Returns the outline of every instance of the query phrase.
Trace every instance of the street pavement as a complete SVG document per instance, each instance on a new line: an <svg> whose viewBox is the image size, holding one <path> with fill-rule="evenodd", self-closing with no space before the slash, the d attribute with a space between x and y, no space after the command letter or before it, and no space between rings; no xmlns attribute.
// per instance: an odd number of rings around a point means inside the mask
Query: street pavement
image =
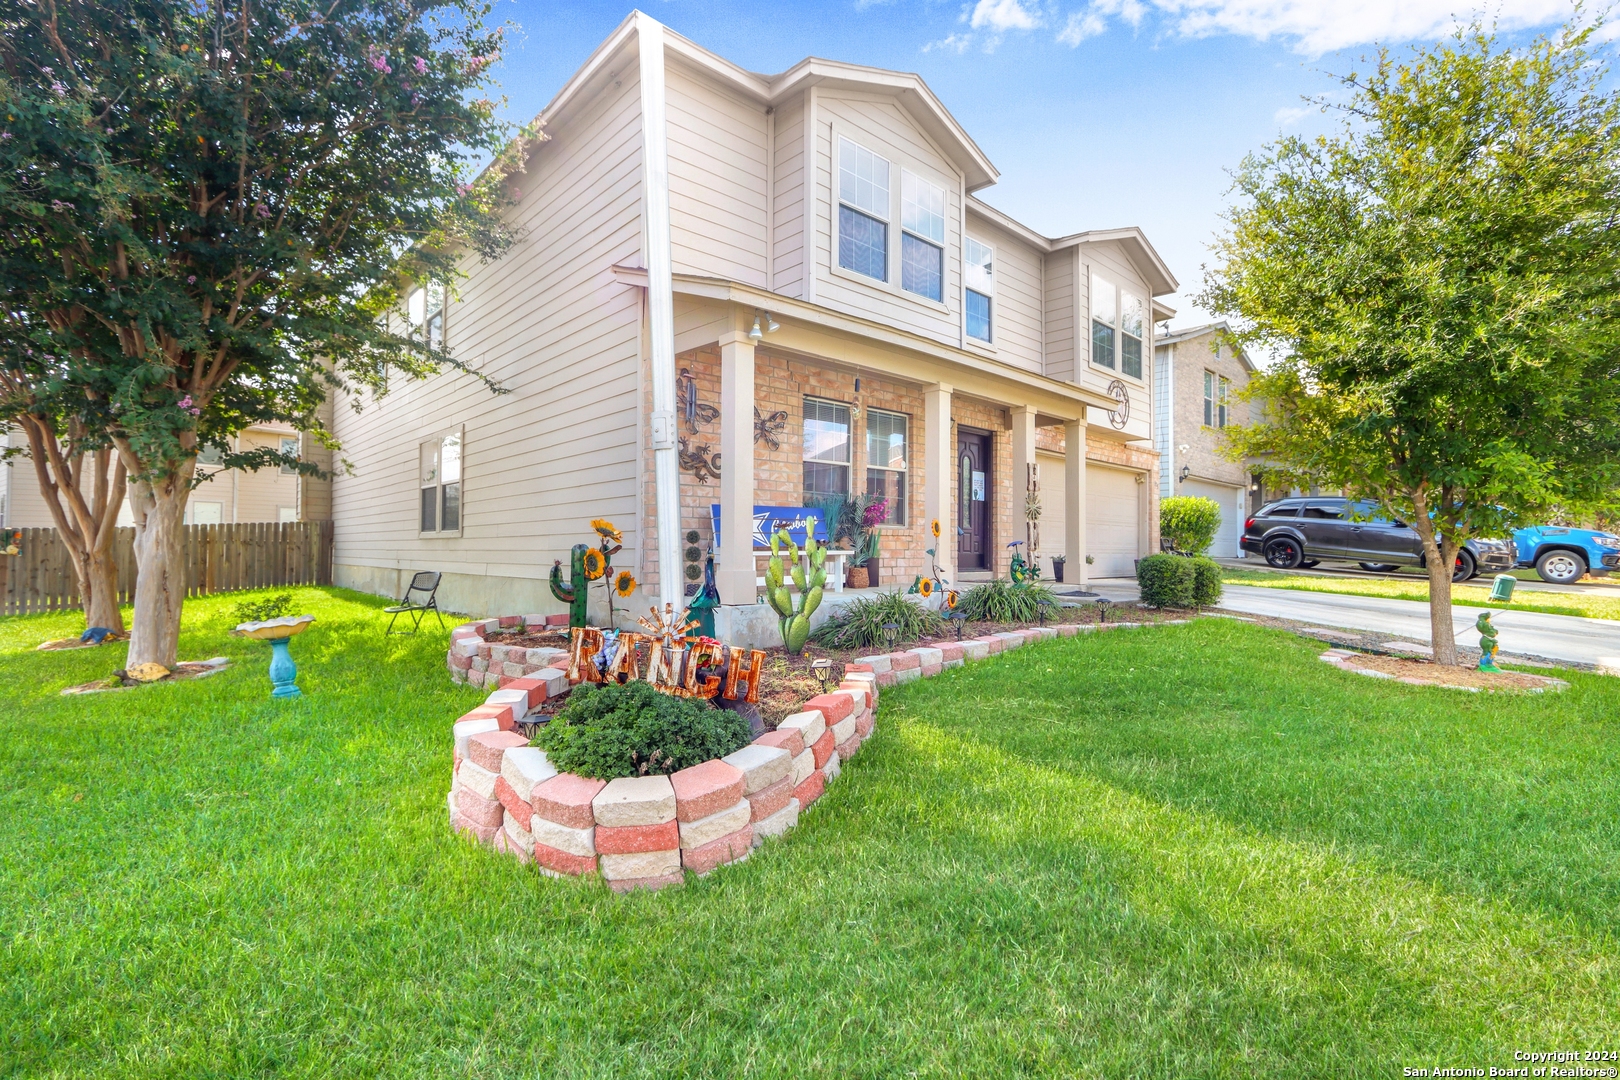
<svg viewBox="0 0 1620 1080"><path fill-rule="evenodd" d="M1394 635L1424 644L1430 641L1430 615L1426 602L1226 584L1220 606L1228 611ZM1453 605L1453 619L1459 644L1477 646L1477 632L1473 626L1480 612L1490 609L1502 652L1620 669L1620 621L1463 605Z"/></svg>

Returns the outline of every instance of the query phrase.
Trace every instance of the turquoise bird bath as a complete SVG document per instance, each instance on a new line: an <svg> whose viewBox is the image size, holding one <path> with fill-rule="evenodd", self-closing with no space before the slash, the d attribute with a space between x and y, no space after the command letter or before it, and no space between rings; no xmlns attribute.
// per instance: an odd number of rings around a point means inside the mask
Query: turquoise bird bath
<svg viewBox="0 0 1620 1080"><path fill-rule="evenodd" d="M306 629L315 620L313 615L301 615L241 624L232 631L233 636L246 637L269 641L273 651L268 673L273 686L271 698L292 698L301 696L301 691L296 684L297 669L288 648L290 638Z"/></svg>

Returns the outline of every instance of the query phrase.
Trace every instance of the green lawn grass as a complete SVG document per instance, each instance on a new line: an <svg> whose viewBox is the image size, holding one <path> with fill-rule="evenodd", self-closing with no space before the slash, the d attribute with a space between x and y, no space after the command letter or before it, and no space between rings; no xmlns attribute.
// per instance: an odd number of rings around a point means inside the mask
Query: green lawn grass
<svg viewBox="0 0 1620 1080"><path fill-rule="evenodd" d="M75 628L68 615L0 620L0 1075L22 1077L345 1077L1392 1076L1404 1065L1511 1065L1512 1050L1611 1046L1620 1017L1619 681L1574 672L1563 696L1472 695L1376 682L1319 663L1320 644L1223 618L1050 642L886 692L876 735L792 835L686 889L619 898L592 884L552 880L452 836L446 826L450 720L480 697L443 672L444 633L384 639L376 599L306 588L298 603L320 620L294 644L305 699L270 702L265 646L226 638L231 596L188 603L182 656L231 655L236 666L203 682L65 699L56 692L119 666L113 650L36 654L31 645Z"/></svg>
<svg viewBox="0 0 1620 1080"><path fill-rule="evenodd" d="M1354 577L1332 577L1276 571L1223 568L1223 579L1226 583L1285 589L1411 600L1428 603L1428 579L1414 576L1404 580ZM1620 595L1582 594L1517 590L1512 601L1506 603L1490 601L1491 580L1485 577L1469 583L1453 583L1453 603L1501 609L1512 609L1620 620Z"/></svg>

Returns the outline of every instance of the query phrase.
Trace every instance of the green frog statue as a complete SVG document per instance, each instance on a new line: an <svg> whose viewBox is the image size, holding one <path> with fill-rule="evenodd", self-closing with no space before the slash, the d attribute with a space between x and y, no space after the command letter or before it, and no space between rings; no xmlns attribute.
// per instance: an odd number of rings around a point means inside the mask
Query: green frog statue
<svg viewBox="0 0 1620 1080"><path fill-rule="evenodd" d="M1497 667L1495 660L1498 649L1498 639L1496 630L1492 624L1490 612L1482 612L1475 623L1480 635L1481 658L1479 664L1479 670L1485 672L1500 673L1501 669Z"/></svg>

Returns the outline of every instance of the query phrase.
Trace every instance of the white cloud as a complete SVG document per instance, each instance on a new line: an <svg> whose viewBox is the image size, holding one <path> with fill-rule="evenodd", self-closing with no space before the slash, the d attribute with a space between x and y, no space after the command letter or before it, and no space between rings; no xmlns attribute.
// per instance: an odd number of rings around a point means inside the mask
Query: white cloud
<svg viewBox="0 0 1620 1080"><path fill-rule="evenodd" d="M1173 0L1147 0L1178 34L1194 37L1228 34L1266 40L1276 37L1291 41L1299 52L1315 55L1357 45L1435 39L1470 18L1468 6L1453 0ZM1511 30L1556 24L1574 12L1568 0L1497 0L1484 15L1502 29ZM1070 14L1057 40L1071 46L1102 31L1096 27L1112 15L1137 26L1145 11L1141 0L1096 0L1082 13ZM980 8L990 0L979 0Z"/></svg>
<svg viewBox="0 0 1620 1080"><path fill-rule="evenodd" d="M1307 107L1280 107L1274 114L1274 120L1280 127L1287 128L1292 126L1309 114L1314 110Z"/></svg>
<svg viewBox="0 0 1620 1080"><path fill-rule="evenodd" d="M922 52L946 52L960 55L973 43L973 36L969 34L958 34L954 33L941 40L929 43L923 46Z"/></svg>
<svg viewBox="0 0 1620 1080"><path fill-rule="evenodd" d="M970 26L975 30L987 28L997 33L1009 30L1031 30L1041 25L1040 15L1023 7L1019 0L977 0L969 19Z"/></svg>

